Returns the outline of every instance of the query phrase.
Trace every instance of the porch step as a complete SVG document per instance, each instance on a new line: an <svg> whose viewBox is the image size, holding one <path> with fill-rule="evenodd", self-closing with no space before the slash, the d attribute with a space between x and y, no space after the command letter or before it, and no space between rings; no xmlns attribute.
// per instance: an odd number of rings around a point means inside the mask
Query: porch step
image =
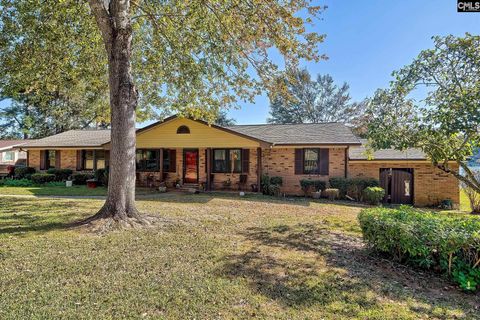
<svg viewBox="0 0 480 320"><path fill-rule="evenodd" d="M194 193L198 191L199 191L199 184L197 183L184 183L178 190L186 192Z"/></svg>

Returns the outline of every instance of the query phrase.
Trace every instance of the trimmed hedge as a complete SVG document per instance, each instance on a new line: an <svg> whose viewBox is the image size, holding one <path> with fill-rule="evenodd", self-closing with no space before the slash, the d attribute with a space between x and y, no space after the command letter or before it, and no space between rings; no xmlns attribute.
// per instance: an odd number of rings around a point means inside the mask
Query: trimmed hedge
<svg viewBox="0 0 480 320"><path fill-rule="evenodd" d="M55 175L55 181L66 181L72 175L73 171L70 169L58 169L52 168L47 170L47 173Z"/></svg>
<svg viewBox="0 0 480 320"><path fill-rule="evenodd" d="M14 170L14 174L15 178L20 179L30 179L31 175L35 173L36 172L35 168L31 167L16 167Z"/></svg>
<svg viewBox="0 0 480 320"><path fill-rule="evenodd" d="M366 202L370 204L375 205L379 204L381 202L385 195L385 191L383 188L379 187L368 187L363 190L363 197Z"/></svg>
<svg viewBox="0 0 480 320"><path fill-rule="evenodd" d="M379 187L379 180L372 178L351 178L337 177L333 177L329 179L329 183L331 188L339 189L340 193L340 197L345 198L346 194L347 195L358 201L363 201L363 190L369 187Z"/></svg>
<svg viewBox="0 0 480 320"><path fill-rule="evenodd" d="M85 185L87 181L87 180L95 178L93 177L95 176L91 173L74 173L72 176L73 184L78 185Z"/></svg>
<svg viewBox="0 0 480 320"><path fill-rule="evenodd" d="M54 174L44 173L36 173L31 175L31 179L34 184L44 184L46 183L55 181L56 176Z"/></svg>
<svg viewBox="0 0 480 320"><path fill-rule="evenodd" d="M303 180L300 180L300 184L301 188L305 194L306 195L307 195L312 192L322 191L326 189L326 183L325 181L317 180L301 179Z"/></svg>
<svg viewBox="0 0 480 320"><path fill-rule="evenodd" d="M470 291L480 290L480 220L477 216L455 215L448 215L422 211L405 206L401 206L397 209L375 208L365 209L361 211L358 217L362 231L364 240L374 249L389 256L395 260L426 269L440 271L450 276L463 290Z"/></svg>

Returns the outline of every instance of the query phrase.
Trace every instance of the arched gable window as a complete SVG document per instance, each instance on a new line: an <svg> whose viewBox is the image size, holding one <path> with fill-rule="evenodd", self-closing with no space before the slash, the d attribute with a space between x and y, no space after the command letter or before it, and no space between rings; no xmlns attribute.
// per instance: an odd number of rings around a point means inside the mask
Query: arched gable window
<svg viewBox="0 0 480 320"><path fill-rule="evenodd" d="M190 134L190 130L187 126L183 125L179 127L178 126L177 133L178 134Z"/></svg>

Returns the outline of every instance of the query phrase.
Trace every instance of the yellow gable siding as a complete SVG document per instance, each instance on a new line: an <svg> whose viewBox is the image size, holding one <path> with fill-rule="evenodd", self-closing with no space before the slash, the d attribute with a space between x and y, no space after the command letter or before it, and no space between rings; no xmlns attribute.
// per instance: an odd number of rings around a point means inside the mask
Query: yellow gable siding
<svg viewBox="0 0 480 320"><path fill-rule="evenodd" d="M261 144L257 141L246 138L218 129L209 126L199 122L183 118L177 118L144 131L137 134L137 140L136 144L137 148L156 148L163 147L167 148L176 147L188 148L211 147L257 147ZM177 128L182 125L186 125L190 130L190 134L177 134Z"/></svg>

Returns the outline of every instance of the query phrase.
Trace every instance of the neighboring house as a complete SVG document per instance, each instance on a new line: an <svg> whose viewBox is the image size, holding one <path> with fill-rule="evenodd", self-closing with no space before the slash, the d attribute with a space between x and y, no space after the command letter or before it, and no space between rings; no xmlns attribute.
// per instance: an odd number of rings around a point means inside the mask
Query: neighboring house
<svg viewBox="0 0 480 320"><path fill-rule="evenodd" d="M25 165L27 161L27 152L19 150L18 148L30 141L26 140L0 140L0 165Z"/></svg>
<svg viewBox="0 0 480 320"><path fill-rule="evenodd" d="M157 186L165 182L169 187L179 183L195 186L202 183L207 189L240 188L248 191L252 185L259 185L262 174L283 177L282 193L301 196L300 179L327 180L331 177L372 177L381 180L381 184L389 194L390 201L397 203L413 203L420 206L435 205L446 199L451 199L455 203L459 203L459 186L455 178L433 167L422 153L415 150L404 153L391 150L376 151L374 160L366 160L362 143L345 125L336 123L274 125L270 124L223 127L208 124L202 121L173 117L137 130L137 181L138 185ZM51 168L68 168L79 171L92 170L109 166L110 130L73 130L28 143L21 148L29 150L29 165L40 170Z"/></svg>

